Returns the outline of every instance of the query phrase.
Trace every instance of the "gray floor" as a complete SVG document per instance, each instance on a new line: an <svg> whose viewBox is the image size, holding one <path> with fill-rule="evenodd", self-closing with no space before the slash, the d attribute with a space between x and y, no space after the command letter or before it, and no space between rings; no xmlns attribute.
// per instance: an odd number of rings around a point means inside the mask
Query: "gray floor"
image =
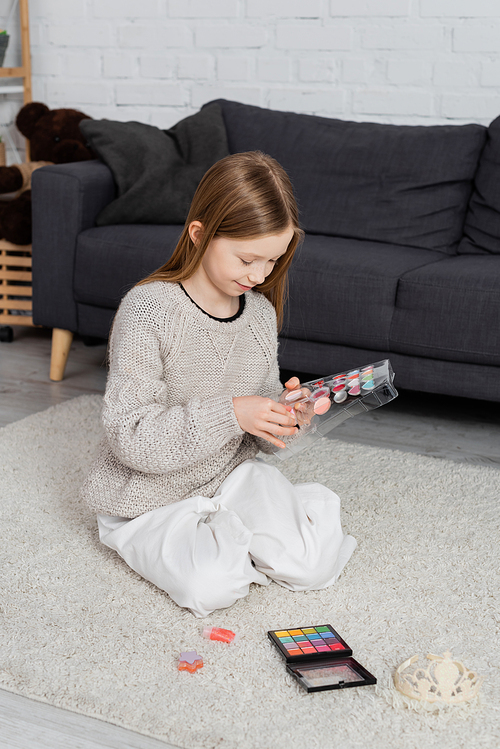
<svg viewBox="0 0 500 749"><path fill-rule="evenodd" d="M0 427L79 395L104 392L106 377L105 359L106 355L106 346L85 347L80 339L73 342L69 357L64 380L60 382L50 382L49 377L51 342L51 330L24 327L14 327L14 341L10 343L0 343Z"/></svg>
<svg viewBox="0 0 500 749"><path fill-rule="evenodd" d="M332 432L331 436L350 442L391 448L461 462L483 464L500 467L500 403L495 403L427 394L420 394L402 391L396 400L377 410L345 422Z"/></svg>
<svg viewBox="0 0 500 749"><path fill-rule="evenodd" d="M177 749L171 745L101 721L28 699L0 689L0 748L5 749Z"/></svg>
<svg viewBox="0 0 500 749"><path fill-rule="evenodd" d="M332 432L331 436L359 445L368 444L459 461L500 467L500 404L407 392L401 392L397 399L383 408L346 421ZM50 331L41 329L15 328L13 343L0 343L0 427L79 395L104 392L106 377L105 344L87 348L79 338L73 342L64 381L55 384L48 379L50 355ZM169 748L165 744L103 722L71 713L0 690L0 748L5 749L138 749Z"/></svg>

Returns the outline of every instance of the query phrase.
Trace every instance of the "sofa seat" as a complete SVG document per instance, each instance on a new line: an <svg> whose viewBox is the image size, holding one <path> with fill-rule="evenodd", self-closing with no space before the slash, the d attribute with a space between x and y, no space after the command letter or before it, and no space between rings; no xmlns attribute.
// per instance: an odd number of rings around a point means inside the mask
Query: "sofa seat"
<svg viewBox="0 0 500 749"><path fill-rule="evenodd" d="M388 351L392 320L399 279L410 271L437 264L446 256L439 252L376 242L308 234L302 246L296 254L289 273L290 301L285 316L285 326L282 335L289 338L333 344L341 344Z"/></svg>
<svg viewBox="0 0 500 749"><path fill-rule="evenodd" d="M457 362L465 362L486 365L500 365L500 255L461 255L452 257L444 257L437 262L410 269L402 276L398 284L389 345L389 351Z"/></svg>
<svg viewBox="0 0 500 749"><path fill-rule="evenodd" d="M184 227L175 225L137 225L129 224L92 228L80 233L77 240L75 259L74 294L77 304L81 304L104 308L115 311L125 293L142 278L161 266L171 257L182 231Z"/></svg>

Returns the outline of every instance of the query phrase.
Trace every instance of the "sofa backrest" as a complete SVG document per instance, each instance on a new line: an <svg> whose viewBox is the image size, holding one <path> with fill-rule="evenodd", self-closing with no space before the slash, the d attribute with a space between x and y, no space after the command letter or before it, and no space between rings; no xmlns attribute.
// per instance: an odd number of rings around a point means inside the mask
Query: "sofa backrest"
<svg viewBox="0 0 500 749"><path fill-rule="evenodd" d="M434 250L454 254L461 237L474 174L486 139L486 128L480 125L404 126L353 122L270 110L226 100L216 100L222 109L231 153L260 150L276 158L287 171L292 181L299 206L302 227L306 232L383 242Z"/></svg>
<svg viewBox="0 0 500 749"><path fill-rule="evenodd" d="M474 182L474 187L464 225L464 236L458 248L458 254L500 254L500 116L489 125L487 132L487 141L481 156Z"/></svg>

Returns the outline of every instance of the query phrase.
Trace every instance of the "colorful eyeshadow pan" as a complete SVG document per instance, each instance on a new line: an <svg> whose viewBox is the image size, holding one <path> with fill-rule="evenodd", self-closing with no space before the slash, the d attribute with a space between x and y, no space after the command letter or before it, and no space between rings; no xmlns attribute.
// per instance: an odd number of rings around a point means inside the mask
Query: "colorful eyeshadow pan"
<svg viewBox="0 0 500 749"><path fill-rule="evenodd" d="M325 414L330 408L330 399L327 397L323 397L316 401L314 405L314 412L319 415Z"/></svg>
<svg viewBox="0 0 500 749"><path fill-rule="evenodd" d="M307 627L296 629L272 631L268 633L271 640L280 650L288 662L313 657L323 657L327 654L332 657L333 652L347 656L353 654L348 646L329 624L316 627Z"/></svg>

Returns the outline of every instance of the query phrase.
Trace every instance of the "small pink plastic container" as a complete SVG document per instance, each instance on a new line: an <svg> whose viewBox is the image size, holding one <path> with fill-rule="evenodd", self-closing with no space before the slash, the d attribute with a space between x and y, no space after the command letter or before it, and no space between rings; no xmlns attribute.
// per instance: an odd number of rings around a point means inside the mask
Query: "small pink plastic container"
<svg viewBox="0 0 500 749"><path fill-rule="evenodd" d="M238 634L236 634L230 630L214 627L204 627L202 631L202 636L208 639L215 640L228 643L229 644L236 644L238 638Z"/></svg>

